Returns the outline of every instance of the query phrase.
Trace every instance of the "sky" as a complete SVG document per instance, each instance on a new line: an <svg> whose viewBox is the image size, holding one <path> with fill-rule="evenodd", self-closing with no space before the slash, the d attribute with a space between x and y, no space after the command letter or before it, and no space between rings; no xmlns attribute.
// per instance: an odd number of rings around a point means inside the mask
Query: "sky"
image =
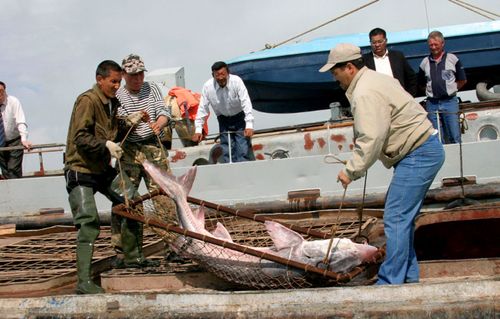
<svg viewBox="0 0 500 319"><path fill-rule="evenodd" d="M95 83L95 70L98 63L109 58L118 62L131 52L141 55L149 71L162 68L184 67L186 87L199 93L204 82L210 78L210 67L214 61L231 59L264 48L266 43L275 44L371 2L367 0L257 0L248 1L226 0L183 1L151 0L134 1L122 0L0 0L1 7L0 32L0 80L7 84L7 93L20 99L26 115L30 141L35 144L65 143L69 120L76 97ZM366 33L374 27L380 27L389 32L421 28L437 29L441 26L488 21L488 19L445 0L380 0L365 8L294 41L306 41L314 38L341 34ZM325 120L329 117L328 110L290 115L255 114L255 129ZM498 0L467 0L470 4L498 13ZM49 169L61 168L63 156L47 154ZM37 168L38 158L32 159L25 158L25 169ZM209 124L213 133L218 128L213 119ZM58 156L55 161L51 156Z"/></svg>

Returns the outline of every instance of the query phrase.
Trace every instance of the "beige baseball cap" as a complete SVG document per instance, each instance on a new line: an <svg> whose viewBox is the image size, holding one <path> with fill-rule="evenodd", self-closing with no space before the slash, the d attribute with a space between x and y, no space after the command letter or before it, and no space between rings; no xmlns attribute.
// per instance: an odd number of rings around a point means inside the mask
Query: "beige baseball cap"
<svg viewBox="0 0 500 319"><path fill-rule="evenodd" d="M330 50L327 62L318 72L326 72L333 68L337 63L340 63L355 60L362 57L360 48L352 44L346 43L341 43L336 46Z"/></svg>

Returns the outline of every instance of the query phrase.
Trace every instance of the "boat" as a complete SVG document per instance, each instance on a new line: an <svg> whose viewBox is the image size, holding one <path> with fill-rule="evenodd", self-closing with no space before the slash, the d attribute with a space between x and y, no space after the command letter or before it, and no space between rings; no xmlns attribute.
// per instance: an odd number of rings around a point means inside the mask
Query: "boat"
<svg viewBox="0 0 500 319"><path fill-rule="evenodd" d="M498 270L498 248L493 240L499 219L500 167L499 102L462 103L469 127L462 144L445 145L447 160L432 185L432 199L417 222L417 238L422 240L419 250L428 259L421 262L423 283L384 287L343 285L328 287L255 291L222 284L205 272L183 273L177 269L161 272L108 272L112 255L107 228L102 231L94 264L108 293L96 296L77 296L72 294L75 282L73 246L75 230L71 227L31 231L16 228L28 219L35 219L29 225L58 225L72 220L62 174L39 174L15 180L0 180L0 215L3 221L12 218L10 227L0 228L1 232L10 236L0 239L0 264L5 277L19 275L19 286L27 291L24 295L16 294L11 286L1 287L0 308L4 317L111 317L148 318L165 317L192 318L196 317L217 318L333 317L339 315L364 317L394 314L402 318L423 318L444 313L450 317L496 317L500 295L500 274ZM343 203L343 189L335 180L340 167L338 162L349 158L352 141L352 118L333 118L323 122L260 132L263 143L255 143L256 161L239 163L215 164L199 166L191 196L213 203L218 212L222 204L236 211L244 211L286 220L320 220L326 216L340 216L339 201ZM352 209L341 212L352 221L359 218L359 207L364 205L362 219L373 221L363 234L379 247L383 238L382 213L370 196L384 194L390 179L390 172L379 163L369 170L365 189L363 178L349 186L346 198L354 197ZM170 150L172 173L182 175L192 164L189 155L196 147ZM468 240L463 234L475 236L489 243L483 252L473 254L460 254L457 244ZM442 210L446 202L467 198L481 200L481 205ZM144 254L152 254L163 251L161 238L151 234ZM97 203L101 215L108 218L111 209L109 201L98 194ZM218 144L214 142L199 146L205 156ZM350 223L349 236L356 236L359 223ZM25 248L35 247L42 252L37 256ZM51 261L65 269L65 274L52 267ZM444 246L428 239L438 235ZM12 245L14 250L6 253L3 247ZM453 250L446 260L438 257ZM174 156L181 160L183 155L187 162L173 161ZM38 264L37 273L28 261ZM169 288L164 285L174 281L177 285ZM31 283L22 282L23 278L33 279ZM149 196L143 187L141 193Z"/></svg>
<svg viewBox="0 0 500 319"><path fill-rule="evenodd" d="M345 108L349 105L344 93L332 79L331 74L318 72L327 59L329 50L339 43L351 43L360 47L364 53L370 51L368 33L319 38L309 41L255 52L232 59L228 61L231 72L242 78L249 92L254 108L262 112L275 113L285 113L302 112L327 109L332 102L340 102ZM478 83L485 82L492 84L500 84L500 20L495 21L440 27L436 29L441 31L445 37L447 51L457 54L465 69L468 81L463 90L474 90ZM427 43L428 28L399 32L390 32L386 35L389 40L388 48L403 52L412 67L416 72L422 59L429 54Z"/></svg>
<svg viewBox="0 0 500 319"><path fill-rule="evenodd" d="M417 219L415 239L420 260L421 283L381 287L366 285L366 281L355 276L352 280L324 287L331 278L324 278L323 284L292 289L253 290L225 282L191 264L179 264L168 262L161 253L162 268L155 270L109 270L114 253L109 245L109 229L104 229L97 242L93 267L100 275L102 285L108 293L99 295L78 296L71 294L75 284L74 246L76 233L74 229L63 228L32 231L9 238L0 236L0 258L3 270L0 274L0 308L5 318L34 317L99 317L156 318L175 314L175 318L221 318L242 318L310 317L313 310L314 317L322 316L327 317L348 313L363 317L397 314L398 318L425 318L445 312L449 317L493 317L498 310L496 304L500 294L498 245L491 238L500 223L500 204L454 208L446 211L425 212ZM381 245L383 229L379 210L366 210L360 221L356 211L339 212L334 209L290 214L258 215L328 233L333 225L339 225L336 231L344 236L352 238L362 232L373 245ZM251 219L246 223L237 223L227 217L215 218L211 213L207 225L224 220L235 241L262 241L263 233L250 225ZM162 251L162 238L148 233L145 254ZM364 268L363 276L373 275L373 269ZM477 237L471 241L465 238L464 233Z"/></svg>
<svg viewBox="0 0 500 319"><path fill-rule="evenodd" d="M353 118L345 116L330 117L328 111L323 121L255 130L252 140L253 148L253 155L256 161L275 159L297 158L306 156L334 154L349 151L353 145ZM462 137L462 142L476 142L486 140L496 140L500 135L500 104L498 100L476 102L472 103L467 100L460 104L460 109L464 114L465 125ZM222 163L221 150L218 141L218 135L211 135L198 145L191 147L175 147L169 150L169 160L172 168L189 167L195 163L204 162L210 164Z"/></svg>

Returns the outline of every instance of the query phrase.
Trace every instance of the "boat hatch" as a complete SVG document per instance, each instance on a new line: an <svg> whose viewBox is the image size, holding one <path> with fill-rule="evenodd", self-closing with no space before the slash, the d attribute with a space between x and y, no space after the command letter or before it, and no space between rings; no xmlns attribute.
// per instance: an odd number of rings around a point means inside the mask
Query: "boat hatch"
<svg viewBox="0 0 500 319"><path fill-rule="evenodd" d="M496 258L500 257L500 236L498 232L500 228L500 205L489 205L471 206L453 209L448 211L436 212L423 214L416 220L415 245L416 252L419 261L439 260L456 260L482 258Z"/></svg>

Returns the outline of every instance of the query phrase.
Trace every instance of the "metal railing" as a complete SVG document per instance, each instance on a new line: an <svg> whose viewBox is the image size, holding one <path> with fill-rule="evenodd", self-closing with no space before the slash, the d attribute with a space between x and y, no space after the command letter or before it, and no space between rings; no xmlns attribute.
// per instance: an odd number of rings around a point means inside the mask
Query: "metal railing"
<svg viewBox="0 0 500 319"><path fill-rule="evenodd" d="M65 149L65 144L55 143L50 143L48 144L38 144L32 145L31 149L27 150L24 146L20 145L21 146L16 146L0 147L0 151L24 150L24 154L38 154L39 162L39 171L33 172L33 176L45 176L46 174L43 158L43 153L58 152L63 152Z"/></svg>

